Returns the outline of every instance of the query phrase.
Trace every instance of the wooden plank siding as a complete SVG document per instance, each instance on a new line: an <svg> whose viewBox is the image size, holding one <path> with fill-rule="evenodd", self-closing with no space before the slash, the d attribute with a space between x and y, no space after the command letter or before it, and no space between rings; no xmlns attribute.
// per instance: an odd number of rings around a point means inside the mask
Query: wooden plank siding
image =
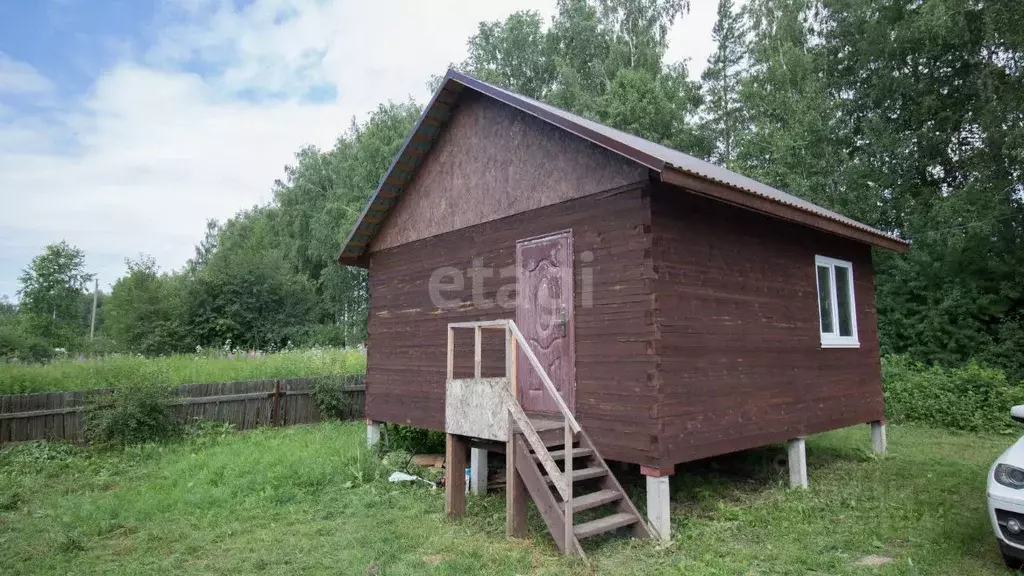
<svg viewBox="0 0 1024 576"><path fill-rule="evenodd" d="M657 405L662 466L759 446L813 433L884 418L873 272L869 246L661 185L654 188L651 195L654 264L656 271L656 317L659 394ZM860 345L859 349L821 349L814 258L816 254L853 262L857 322Z"/></svg>
<svg viewBox="0 0 1024 576"><path fill-rule="evenodd" d="M648 465L653 461L652 444L657 432L653 314L653 267L651 256L650 207L645 182L608 193L567 201L372 253L370 260L370 303L366 414L370 419L440 430L444 427L444 400L447 344L446 329L448 322L515 318L515 241L571 228L573 234L576 355L576 413L601 452L608 458ZM483 301L473 302L472 283L467 275L463 288L442 293L452 304L441 308L432 303L428 284L434 271L449 266L466 272L476 262L495 273L482 279L482 297L492 302L500 293L509 300L507 307L482 307ZM501 376L504 372L503 332L483 331L483 377ZM455 377L472 375L472 330L456 330ZM508 266L510 276L500 277L498 271Z"/></svg>

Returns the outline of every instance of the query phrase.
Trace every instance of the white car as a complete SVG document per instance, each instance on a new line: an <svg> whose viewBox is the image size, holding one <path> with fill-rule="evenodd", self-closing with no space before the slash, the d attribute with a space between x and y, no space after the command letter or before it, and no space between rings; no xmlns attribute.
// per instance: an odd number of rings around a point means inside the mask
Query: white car
<svg viewBox="0 0 1024 576"><path fill-rule="evenodd" d="M989 514L1001 553L1007 566L1013 569L1020 569L1024 563L1024 437L1021 437L995 461L989 473L987 487ZM1011 417L1018 422L1024 422L1024 404L1011 408Z"/></svg>

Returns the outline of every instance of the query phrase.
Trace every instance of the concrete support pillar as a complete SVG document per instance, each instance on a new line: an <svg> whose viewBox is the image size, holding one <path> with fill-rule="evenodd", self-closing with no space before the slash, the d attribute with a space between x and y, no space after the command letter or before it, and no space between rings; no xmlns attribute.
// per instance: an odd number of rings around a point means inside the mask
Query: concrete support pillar
<svg viewBox="0 0 1024 576"><path fill-rule="evenodd" d="M789 466L791 487L808 488L808 481L806 461L806 440L802 437L791 439L788 443L788 462Z"/></svg>
<svg viewBox="0 0 1024 576"><path fill-rule="evenodd" d="M488 452L480 448L471 448L470 455L470 466L471 470L470 483L470 490L473 495L484 495L487 493L488 471Z"/></svg>
<svg viewBox="0 0 1024 576"><path fill-rule="evenodd" d="M879 420L870 423L871 429L871 433L872 447L875 454L882 456L887 453L887 446L886 425L884 421Z"/></svg>
<svg viewBox="0 0 1024 576"><path fill-rule="evenodd" d="M670 476L674 473L674 468L655 468L641 467L642 474L646 476L647 510L648 522L658 538L665 540L671 539L671 513L670 490Z"/></svg>
<svg viewBox="0 0 1024 576"><path fill-rule="evenodd" d="M372 448L380 441L380 424L372 420L368 419L366 420L367 430L367 443L368 447Z"/></svg>

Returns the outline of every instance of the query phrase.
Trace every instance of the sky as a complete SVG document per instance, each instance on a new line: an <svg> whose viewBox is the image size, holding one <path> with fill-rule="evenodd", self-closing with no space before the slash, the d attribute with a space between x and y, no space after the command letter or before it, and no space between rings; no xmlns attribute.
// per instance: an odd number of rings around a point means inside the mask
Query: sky
<svg viewBox="0 0 1024 576"><path fill-rule="evenodd" d="M466 41L480 21L502 19L516 10L533 9L550 18L555 0L374 0L0 0L0 294L16 300L19 274L47 244L65 240L85 251L88 271L96 274L104 290L125 272L124 258L149 253L164 270L178 269L192 254L209 218L226 219L238 211L271 200L271 186L302 145L329 147L354 118L363 119L380 101L428 98L427 80L466 56ZM691 12L672 28L667 61L689 60L690 74L698 77L714 45L710 36L717 0L692 0Z"/></svg>

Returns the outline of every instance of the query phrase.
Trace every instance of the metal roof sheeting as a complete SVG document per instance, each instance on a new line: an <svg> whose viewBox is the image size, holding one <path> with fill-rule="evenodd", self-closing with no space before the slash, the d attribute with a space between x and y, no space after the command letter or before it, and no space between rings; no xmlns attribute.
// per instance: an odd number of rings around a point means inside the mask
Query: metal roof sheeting
<svg viewBox="0 0 1024 576"><path fill-rule="evenodd" d="M338 256L341 263L354 263L361 257L392 206L400 198L405 184L409 182L448 119L460 93L468 88L489 96L624 156L660 173L670 168L790 207L876 237L882 242L875 243L885 247L906 246L906 242L899 238L727 169L686 154L484 82L450 69L439 88L424 111L414 130L388 170Z"/></svg>

